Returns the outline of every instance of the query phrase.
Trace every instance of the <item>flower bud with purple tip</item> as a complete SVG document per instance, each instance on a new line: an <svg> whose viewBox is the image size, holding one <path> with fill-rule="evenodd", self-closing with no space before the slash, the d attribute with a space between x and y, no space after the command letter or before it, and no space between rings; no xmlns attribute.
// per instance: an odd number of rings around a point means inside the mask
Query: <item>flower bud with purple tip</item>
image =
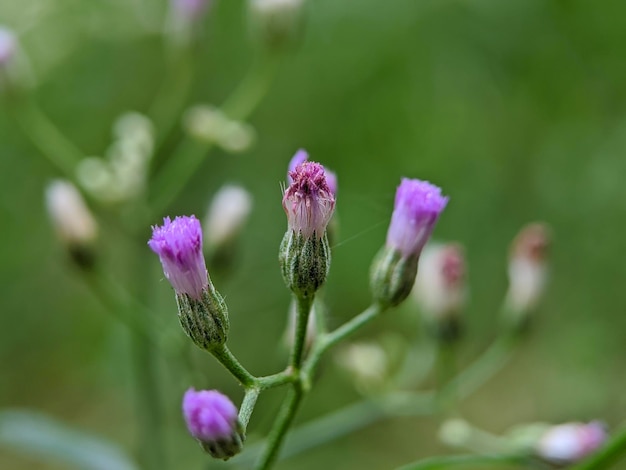
<svg viewBox="0 0 626 470"><path fill-rule="evenodd" d="M598 422L592 422L588 423L568 423L550 427L543 434L536 444L535 449L538 456L545 460L557 465L568 465L579 461L598 450L607 441L607 434L603 425Z"/></svg>
<svg viewBox="0 0 626 470"><path fill-rule="evenodd" d="M209 278L202 251L202 232L200 222L193 216L181 216L171 221L170 217L165 217L163 226L153 226L153 235L148 244L153 251L158 254L166 277L174 288L178 307L178 314L181 325L189 337L202 349L209 350L224 343L227 337L229 326L227 307L222 297L215 289Z"/></svg>
<svg viewBox="0 0 626 470"><path fill-rule="evenodd" d="M448 198L442 195L440 188L425 181L403 178L396 194L393 214L387 235L386 245L377 256L373 264L371 272L371 286L375 300L383 306L395 306L402 302L409 294L413 286L417 272L418 260L422 249L429 238L440 215L447 203Z"/></svg>
<svg viewBox="0 0 626 470"><path fill-rule="evenodd" d="M291 184L284 192L283 205L288 221L288 229L282 241L279 256L283 277L287 286L297 295L308 298L325 282L330 266L330 249L326 233L326 229L335 209L335 197L327 183L324 167L318 163L305 161L289 173Z"/></svg>
<svg viewBox="0 0 626 470"><path fill-rule="evenodd" d="M238 420L238 410L229 398L216 390L203 390L197 391L191 387L184 395L182 405L183 415L189 432L200 444L205 451L215 458L227 460L242 451L244 437L242 428Z"/></svg>

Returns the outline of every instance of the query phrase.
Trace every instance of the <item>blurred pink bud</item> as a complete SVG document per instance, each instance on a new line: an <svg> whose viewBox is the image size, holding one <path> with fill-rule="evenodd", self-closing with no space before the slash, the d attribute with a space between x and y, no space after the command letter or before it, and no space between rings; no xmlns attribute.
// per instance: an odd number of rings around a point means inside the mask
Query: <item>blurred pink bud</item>
<svg viewBox="0 0 626 470"><path fill-rule="evenodd" d="M554 426L548 429L539 440L536 446L536 451L539 456L544 459L557 464L567 464L574 463L581 460L601 447L607 439L607 435L603 425L598 422L591 422L587 424L583 423L570 423Z"/></svg>
<svg viewBox="0 0 626 470"><path fill-rule="evenodd" d="M5 67L12 60L16 53L17 49L17 40L15 35L10 29L0 26L0 68Z"/></svg>
<svg viewBox="0 0 626 470"><path fill-rule="evenodd" d="M543 294L547 280L547 254L550 243L550 236L548 227L540 223L532 223L523 228L512 242L508 268L509 284L509 290L507 296L507 302L510 309L514 312L526 312L536 307Z"/></svg>
<svg viewBox="0 0 626 470"><path fill-rule="evenodd" d="M432 320L441 320L456 316L462 311L467 300L466 265L463 247L458 243L436 244L427 244L420 257L417 275L413 293L420 306L423 313Z"/></svg>

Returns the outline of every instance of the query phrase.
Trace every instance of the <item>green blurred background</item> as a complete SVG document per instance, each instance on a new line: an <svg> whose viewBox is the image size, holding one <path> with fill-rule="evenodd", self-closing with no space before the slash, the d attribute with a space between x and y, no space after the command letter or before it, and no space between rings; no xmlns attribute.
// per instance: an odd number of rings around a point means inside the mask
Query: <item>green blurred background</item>
<svg viewBox="0 0 626 470"><path fill-rule="evenodd" d="M230 347L253 373L265 374L280 370L286 357L281 342L289 299L277 266L277 250L285 225L280 188L290 156L301 146L339 174L338 210L341 226L326 294L333 326L347 319L368 305L368 264L384 240L395 189L401 175L427 179L441 186L451 200L435 232L436 239L461 241L467 248L472 299L466 313L467 335L461 350L465 362L486 346L495 334L498 308L506 288L506 258L509 242L522 225L538 219L552 225L551 283L529 338L510 365L462 406L466 418L495 433L521 422L603 419L612 429L625 418L626 290L621 285L626 269L620 259L626 223L626 4L620 1L474 0L308 0L305 31L280 64L269 93L249 121L257 131L256 145L238 156L215 150L167 214L204 214L209 199L224 182L240 182L254 194L254 209L230 277L213 279L228 301L231 314ZM43 187L58 173L23 135L6 110L0 108L0 366L0 407L33 409L116 442L133 452L135 429L128 334L89 293L56 240L44 210ZM88 155L101 155L110 142L112 121L125 110L147 111L157 90L164 65L161 25L168 4L164 1L3 0L0 4L0 23L16 30L39 80L35 96L48 115ZM447 450L436 440L436 418L390 419L279 464L278 468L318 469L323 464L342 469L385 469ZM217 0L203 27L196 80L190 103L221 103L247 71L258 48L249 32L244 0ZM167 435L173 468L198 468L207 459L186 434L179 413L180 395L191 383L176 383L170 367L162 363L163 396L168 418ZM299 419L305 420L359 399L350 382L328 361L315 391L308 397ZM160 317L176 328L174 298L155 257L149 257ZM210 357L198 355L195 362L208 376L202 385L223 390L238 401L242 395L236 384ZM250 425L250 440L267 432L282 392L274 390L263 396ZM0 469L58 469L66 467L0 448ZM412 310L406 305L360 335L373 336L382 329L401 330ZM105 224L102 252L116 262L127 248Z"/></svg>

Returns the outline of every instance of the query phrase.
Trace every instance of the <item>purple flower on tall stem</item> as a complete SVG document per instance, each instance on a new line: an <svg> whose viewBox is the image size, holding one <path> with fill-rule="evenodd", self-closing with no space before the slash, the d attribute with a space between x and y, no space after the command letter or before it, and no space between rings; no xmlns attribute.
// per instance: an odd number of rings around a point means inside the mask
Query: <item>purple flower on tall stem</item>
<svg viewBox="0 0 626 470"><path fill-rule="evenodd" d="M241 451L242 446L241 427L238 420L238 409L227 396L215 390L203 390L197 391L191 387L185 394L183 398L182 408L183 414L188 430L193 437L199 441L204 449L216 458L228 459Z"/></svg>
<svg viewBox="0 0 626 470"><path fill-rule="evenodd" d="M186 294L192 298L198 300L202 299L202 292L208 289L209 280L202 249L202 232L200 222L193 216L178 216L173 221L168 217L164 218L164 226L154 226L152 238L148 242L149 247L159 256L165 275L175 290L177 294Z"/></svg>
<svg viewBox="0 0 626 470"><path fill-rule="evenodd" d="M292 181L289 187L285 190L283 200L283 207L287 215L289 229L296 233L301 233L306 240L314 236L319 239L323 237L335 207L335 197L327 182L324 167L318 163L305 161L288 173Z"/></svg>
<svg viewBox="0 0 626 470"><path fill-rule="evenodd" d="M397 190L396 194L393 214L387 235L386 245L397 250L405 257L419 256L420 252L430 236L439 216L446 206L448 198L442 195L440 188L426 181L404 178Z"/></svg>

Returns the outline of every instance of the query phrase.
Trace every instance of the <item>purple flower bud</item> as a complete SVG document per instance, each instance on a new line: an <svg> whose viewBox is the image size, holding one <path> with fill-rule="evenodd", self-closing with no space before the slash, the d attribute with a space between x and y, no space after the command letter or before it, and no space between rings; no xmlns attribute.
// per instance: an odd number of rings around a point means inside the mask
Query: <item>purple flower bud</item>
<svg viewBox="0 0 626 470"><path fill-rule="evenodd" d="M0 26L0 68L5 66L11 61L15 54L17 49L17 41L15 36L13 32L6 28Z"/></svg>
<svg viewBox="0 0 626 470"><path fill-rule="evenodd" d="M307 152L303 149L299 149L289 162L288 168L287 181L289 186L293 183L293 179L290 175L297 167L303 163L308 161L309 156ZM331 193L336 196L337 188L337 175L332 171L327 168L324 168L325 175L327 184L329 188Z"/></svg>
<svg viewBox="0 0 626 470"><path fill-rule="evenodd" d="M429 238L440 214L446 206L449 198L442 196L440 188L426 181L403 178L401 183L397 190L396 194L393 214L387 235L387 246L397 250L405 257L419 256L424 245Z"/></svg>
<svg viewBox="0 0 626 470"><path fill-rule="evenodd" d="M203 448L214 457L226 460L241 451L242 445L241 427L238 421L238 410L228 397L216 390L205 390L197 391L191 387L184 395L182 405L183 415L190 434L199 441Z"/></svg>
<svg viewBox="0 0 626 470"><path fill-rule="evenodd" d="M201 300L203 291L208 290L208 275L202 250L202 232L200 222L193 216L176 217L172 223L169 217L164 218L164 226L153 226L153 234L148 244L153 251L158 254L166 277L174 288L177 294L186 294L196 300Z"/></svg>
<svg viewBox="0 0 626 470"><path fill-rule="evenodd" d="M283 206L287 215L289 229L297 234L301 233L306 240L314 236L319 239L323 237L335 207L335 197L327 182L323 166L317 163L305 161L289 172L292 183L284 192Z"/></svg>
<svg viewBox="0 0 626 470"><path fill-rule="evenodd" d="M551 462L558 464L570 464L581 460L590 454L594 452L604 444L607 438L606 432L602 424L598 422L591 422L587 424L583 423L569 423L551 427L543 435L537 444L537 452L539 456Z"/></svg>

